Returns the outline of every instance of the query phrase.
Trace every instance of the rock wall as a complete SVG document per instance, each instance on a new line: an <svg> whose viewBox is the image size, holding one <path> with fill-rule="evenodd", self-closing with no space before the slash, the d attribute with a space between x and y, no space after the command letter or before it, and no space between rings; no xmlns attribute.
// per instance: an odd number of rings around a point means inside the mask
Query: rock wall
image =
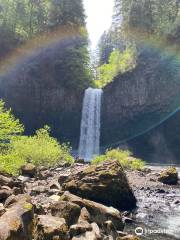
<svg viewBox="0 0 180 240"><path fill-rule="evenodd" d="M83 46L79 38L64 41L35 53L23 62L19 62L15 69L0 79L0 98L3 98L6 102L8 107L12 108L15 114L24 124L26 129L26 133L31 134L37 129L47 124L51 126L52 130L54 136L63 141L69 141L76 146L77 144L79 136L81 115L82 102L84 90L89 84L89 79L84 78L84 85L78 86L79 82L78 75L82 76L84 73L84 67L83 65L78 68L75 73L71 68L74 61L70 64L70 59L72 52L68 53L73 48L79 49Z"/></svg>
<svg viewBox="0 0 180 240"><path fill-rule="evenodd" d="M160 162L166 164L178 163L179 165L180 147L179 149L180 143L180 135L179 137L180 129L180 111L179 111L170 118L164 122L164 123L148 132L147 133L132 140L127 143L128 146L135 155L137 157L142 158L149 162L153 162L156 163Z"/></svg>
<svg viewBox="0 0 180 240"><path fill-rule="evenodd" d="M172 113L179 106L180 100L180 73L178 65L175 58L163 55L154 49L148 50L141 51L138 61L137 67L133 70L122 75L117 76L112 83L105 87L103 96L102 117L102 131L101 140L102 146L107 147L117 146L122 142L127 141L143 133L148 129L150 129L155 126ZM170 137L174 145L179 144L179 142L176 143L174 138L177 138L170 133L174 130L169 122L168 127L162 127L160 131L155 129L151 135L146 134L144 146L142 146L143 141L138 142L138 140L132 145L137 147L132 149L137 153L144 152L141 147L145 148L146 143L151 141L156 143L159 135L163 136L165 142ZM171 123L177 126L179 117ZM177 146L172 149L172 145L169 149L173 151ZM145 158L151 161L154 161L146 156ZM143 137L137 139L145 139Z"/></svg>

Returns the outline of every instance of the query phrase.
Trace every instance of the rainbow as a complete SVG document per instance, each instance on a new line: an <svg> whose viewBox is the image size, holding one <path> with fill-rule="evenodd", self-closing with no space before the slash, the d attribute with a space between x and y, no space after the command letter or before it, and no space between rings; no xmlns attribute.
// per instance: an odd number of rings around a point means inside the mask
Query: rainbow
<svg viewBox="0 0 180 240"><path fill-rule="evenodd" d="M69 26L62 26L53 31L49 31L45 33L40 34L31 39L24 44L17 48L12 52L11 52L0 61L0 74L2 75L6 74L9 70L16 66L17 63L23 59L27 58L32 55L38 51L51 45L67 39L78 37L81 37L86 35L86 29L82 26L71 26L67 25Z"/></svg>

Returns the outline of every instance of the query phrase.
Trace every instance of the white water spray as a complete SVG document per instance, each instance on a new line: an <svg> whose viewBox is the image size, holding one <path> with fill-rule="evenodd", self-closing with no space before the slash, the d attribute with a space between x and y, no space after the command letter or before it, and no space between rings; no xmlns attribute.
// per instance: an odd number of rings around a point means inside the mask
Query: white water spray
<svg viewBox="0 0 180 240"><path fill-rule="evenodd" d="M100 143L100 126L101 106L101 99L103 91L99 89L88 88L85 92L83 103L82 117L81 122L81 130L80 134L79 151L79 158L81 158L87 161L92 160L93 156L99 155Z"/></svg>

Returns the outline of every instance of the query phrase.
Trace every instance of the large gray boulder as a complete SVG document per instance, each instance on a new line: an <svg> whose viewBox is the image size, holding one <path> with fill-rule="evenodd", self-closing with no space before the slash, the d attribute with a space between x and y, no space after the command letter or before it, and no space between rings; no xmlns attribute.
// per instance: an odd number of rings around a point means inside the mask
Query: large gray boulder
<svg viewBox="0 0 180 240"><path fill-rule="evenodd" d="M130 187L127 179L123 169L119 162L115 161L105 162L99 165L94 165L88 166L81 171L75 172L68 176L64 181L60 176L59 181L62 186L63 190L69 191L74 194L87 199L97 202L123 210L128 210L133 209L136 205L136 199Z"/></svg>

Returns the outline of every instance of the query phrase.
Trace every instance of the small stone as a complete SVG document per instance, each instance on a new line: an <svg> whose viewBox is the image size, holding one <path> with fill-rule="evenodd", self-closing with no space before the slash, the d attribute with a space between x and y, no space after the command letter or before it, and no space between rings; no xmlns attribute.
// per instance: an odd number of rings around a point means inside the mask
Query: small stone
<svg viewBox="0 0 180 240"><path fill-rule="evenodd" d="M88 211L84 206L81 210L81 213L78 221L86 221L90 222L91 217L89 212Z"/></svg>
<svg viewBox="0 0 180 240"><path fill-rule="evenodd" d="M60 196L56 195L53 195L49 197L50 199L56 202L58 202L60 200Z"/></svg>
<svg viewBox="0 0 180 240"><path fill-rule="evenodd" d="M180 204L180 200L177 200L175 201L174 202L175 205Z"/></svg>
<svg viewBox="0 0 180 240"><path fill-rule="evenodd" d="M26 176L31 177L31 178L36 176L37 174L37 169L35 165L31 163L29 163L21 167L21 171L23 176Z"/></svg>
<svg viewBox="0 0 180 240"><path fill-rule="evenodd" d="M85 221L83 221L79 223L74 225L70 226L70 228L69 232L71 237L79 235L86 232L86 231L90 231L92 230L92 226L87 222Z"/></svg>
<svg viewBox="0 0 180 240"><path fill-rule="evenodd" d="M156 193L162 194L166 192L165 191L164 189L157 189Z"/></svg>
<svg viewBox="0 0 180 240"><path fill-rule="evenodd" d="M18 178L18 180L22 182L23 183L28 182L26 181L30 181L30 178L29 177L21 176L21 174Z"/></svg>
<svg viewBox="0 0 180 240"><path fill-rule="evenodd" d="M132 218L124 217L123 219L125 223L130 224L132 224L134 222Z"/></svg>

